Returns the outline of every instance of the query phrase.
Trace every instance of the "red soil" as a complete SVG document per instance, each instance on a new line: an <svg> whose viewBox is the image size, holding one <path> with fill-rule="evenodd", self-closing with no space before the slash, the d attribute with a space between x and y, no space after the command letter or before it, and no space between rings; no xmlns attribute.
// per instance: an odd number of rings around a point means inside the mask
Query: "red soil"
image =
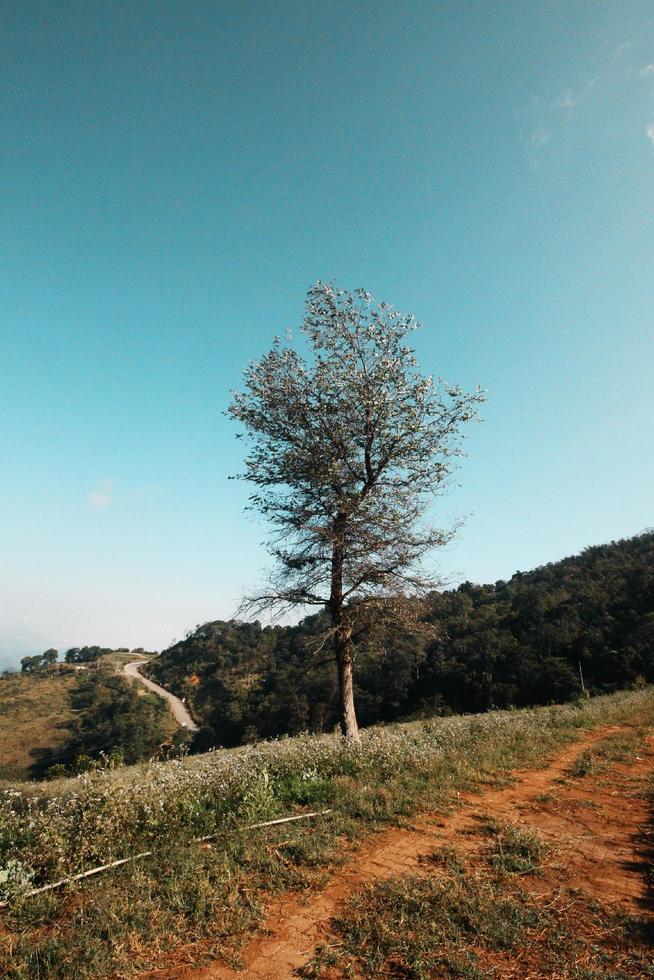
<svg viewBox="0 0 654 980"><path fill-rule="evenodd" d="M156 976L189 980L254 977L278 980L294 977L294 971L311 959L316 946L333 941L329 922L351 893L366 883L407 872L425 873L424 857L437 847L448 845L471 855L484 844L478 832L481 822L491 819L531 827L553 845L554 863L540 879L534 879L533 892L549 895L564 881L567 889L578 888L600 901L640 915L649 914L644 863L647 846L648 802L638 788L654 770L654 751L650 740L643 755L631 766L612 764L605 774L566 780L570 767L580 753L608 736L627 730L627 726L611 726L596 730L564 748L545 768L515 771L515 781L509 788L489 789L480 794L461 796L459 808L449 816L435 813L420 816L411 830L396 828L370 838L344 867L334 870L324 890L305 896L284 895L271 901L263 930L243 952L244 970L237 972L218 962L197 971L172 970Z"/></svg>

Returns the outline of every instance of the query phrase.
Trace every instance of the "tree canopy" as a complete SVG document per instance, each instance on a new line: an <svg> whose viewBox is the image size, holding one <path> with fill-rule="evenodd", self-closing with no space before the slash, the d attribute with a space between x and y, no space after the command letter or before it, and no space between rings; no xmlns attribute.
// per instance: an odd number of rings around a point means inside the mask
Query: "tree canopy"
<svg viewBox="0 0 654 980"><path fill-rule="evenodd" d="M309 348L309 358L276 339L270 352L250 365L245 372L245 390L235 394L228 413L243 425L249 444L243 477L256 486L249 502L274 528L269 547L275 562L268 589L251 598L250 609L304 605L325 607L330 617L329 637L339 672L342 733L356 739L358 732L352 690L352 636L356 626L370 626L390 601L428 591L435 583L422 564L431 550L447 541L451 531L434 526L429 511L433 497L444 489L460 449L461 426L474 418L483 394L478 390L470 393L421 373L408 337L419 325L412 315L399 313L386 303L377 303L362 289L353 293L319 282L309 290L301 332Z"/></svg>

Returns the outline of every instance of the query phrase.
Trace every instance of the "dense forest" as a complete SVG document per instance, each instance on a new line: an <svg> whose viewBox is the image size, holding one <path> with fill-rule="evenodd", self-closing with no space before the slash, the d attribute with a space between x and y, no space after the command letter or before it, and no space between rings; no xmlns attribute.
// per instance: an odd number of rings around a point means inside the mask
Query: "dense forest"
<svg viewBox="0 0 654 980"><path fill-rule="evenodd" d="M356 668L356 704L362 725L432 712L467 712L568 700L580 695L583 686L593 694L654 680L654 533L648 532L633 538L587 549L582 553L490 585L462 584L459 589L431 594L422 632L396 630L364 638L358 645ZM293 627L261 627L259 623L206 622L151 662L144 672L186 700L202 728L196 740L196 749L300 732L332 730L338 719L336 676L329 649L319 641L326 621L318 614Z"/></svg>

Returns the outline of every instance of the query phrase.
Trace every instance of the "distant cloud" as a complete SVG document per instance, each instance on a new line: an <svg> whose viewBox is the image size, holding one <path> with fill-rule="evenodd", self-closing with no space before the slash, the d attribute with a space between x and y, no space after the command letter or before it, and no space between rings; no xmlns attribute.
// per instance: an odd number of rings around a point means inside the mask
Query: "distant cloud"
<svg viewBox="0 0 654 980"><path fill-rule="evenodd" d="M111 481L104 481L90 491L87 498L89 505L95 509L102 509L110 506L113 502L113 487Z"/></svg>
<svg viewBox="0 0 654 980"><path fill-rule="evenodd" d="M613 53L611 60L613 64L622 57L621 56L634 47L633 42L624 42L618 46Z"/></svg>
<svg viewBox="0 0 654 980"><path fill-rule="evenodd" d="M528 161L533 170L538 170L541 162L556 152L557 143L563 135L572 140L578 130L581 139L587 139L587 126L581 126L588 118L591 110L598 111L603 107L606 112L607 97L616 92L626 100L642 104L641 124L647 140L654 146L654 123L646 122L651 113L651 100L654 93L651 87L654 82L654 61L645 61L652 53L645 48L645 41L626 41L605 50L594 58L595 72L584 85L560 87L558 97L555 97L556 88L548 94L531 94L529 103L514 112Z"/></svg>
<svg viewBox="0 0 654 980"><path fill-rule="evenodd" d="M538 170L541 150L559 134L581 102L586 99L599 80L594 76L583 88L578 90L566 89L560 97L554 100L532 94L530 107L516 117L523 116L529 126L523 138L526 139L528 159L532 170Z"/></svg>
<svg viewBox="0 0 654 980"><path fill-rule="evenodd" d="M538 127L531 133L530 140L531 145L537 147L541 146L548 142L551 137L551 132L543 127Z"/></svg>
<svg viewBox="0 0 654 980"><path fill-rule="evenodd" d="M556 101L552 107L556 110L565 110L574 108L578 101L571 91L567 91L565 95Z"/></svg>
<svg viewBox="0 0 654 980"><path fill-rule="evenodd" d="M571 90L567 90L564 95L554 102L552 106L552 110L559 111L572 110L587 97L596 85L598 78L594 76L587 84L584 88L577 92Z"/></svg>

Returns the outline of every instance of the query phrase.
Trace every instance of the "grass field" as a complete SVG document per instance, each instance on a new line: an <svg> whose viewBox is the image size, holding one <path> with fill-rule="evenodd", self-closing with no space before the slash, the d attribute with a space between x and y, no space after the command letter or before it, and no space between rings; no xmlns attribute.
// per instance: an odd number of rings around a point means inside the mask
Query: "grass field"
<svg viewBox="0 0 654 980"><path fill-rule="evenodd" d="M323 880L324 872L371 831L403 820L420 809L452 807L460 791L506 782L508 770L537 763L581 730L635 716L653 719L654 695L648 690L598 698L582 704L431 720L366 730L360 747L347 746L338 736L300 737L175 761L96 773L46 786L31 784L0 795L0 866L11 869L4 889L10 903L5 915L4 958L0 970L13 977L46 976L56 978L127 975L168 965L183 950L183 962L192 963L214 955L237 963L239 944L261 920L266 893L289 889L311 889ZM150 848L154 855L97 879L56 892L25 899L25 888ZM333 813L310 824L244 833L239 829L249 823L327 805ZM191 837L217 834L210 846L193 845Z"/></svg>
<svg viewBox="0 0 654 980"><path fill-rule="evenodd" d="M27 779L31 765L35 762L35 754L42 750L53 747L58 748L65 743L70 723L75 716L70 704L70 694L76 682L75 675L64 671L30 675L16 673L0 678L0 780Z"/></svg>

